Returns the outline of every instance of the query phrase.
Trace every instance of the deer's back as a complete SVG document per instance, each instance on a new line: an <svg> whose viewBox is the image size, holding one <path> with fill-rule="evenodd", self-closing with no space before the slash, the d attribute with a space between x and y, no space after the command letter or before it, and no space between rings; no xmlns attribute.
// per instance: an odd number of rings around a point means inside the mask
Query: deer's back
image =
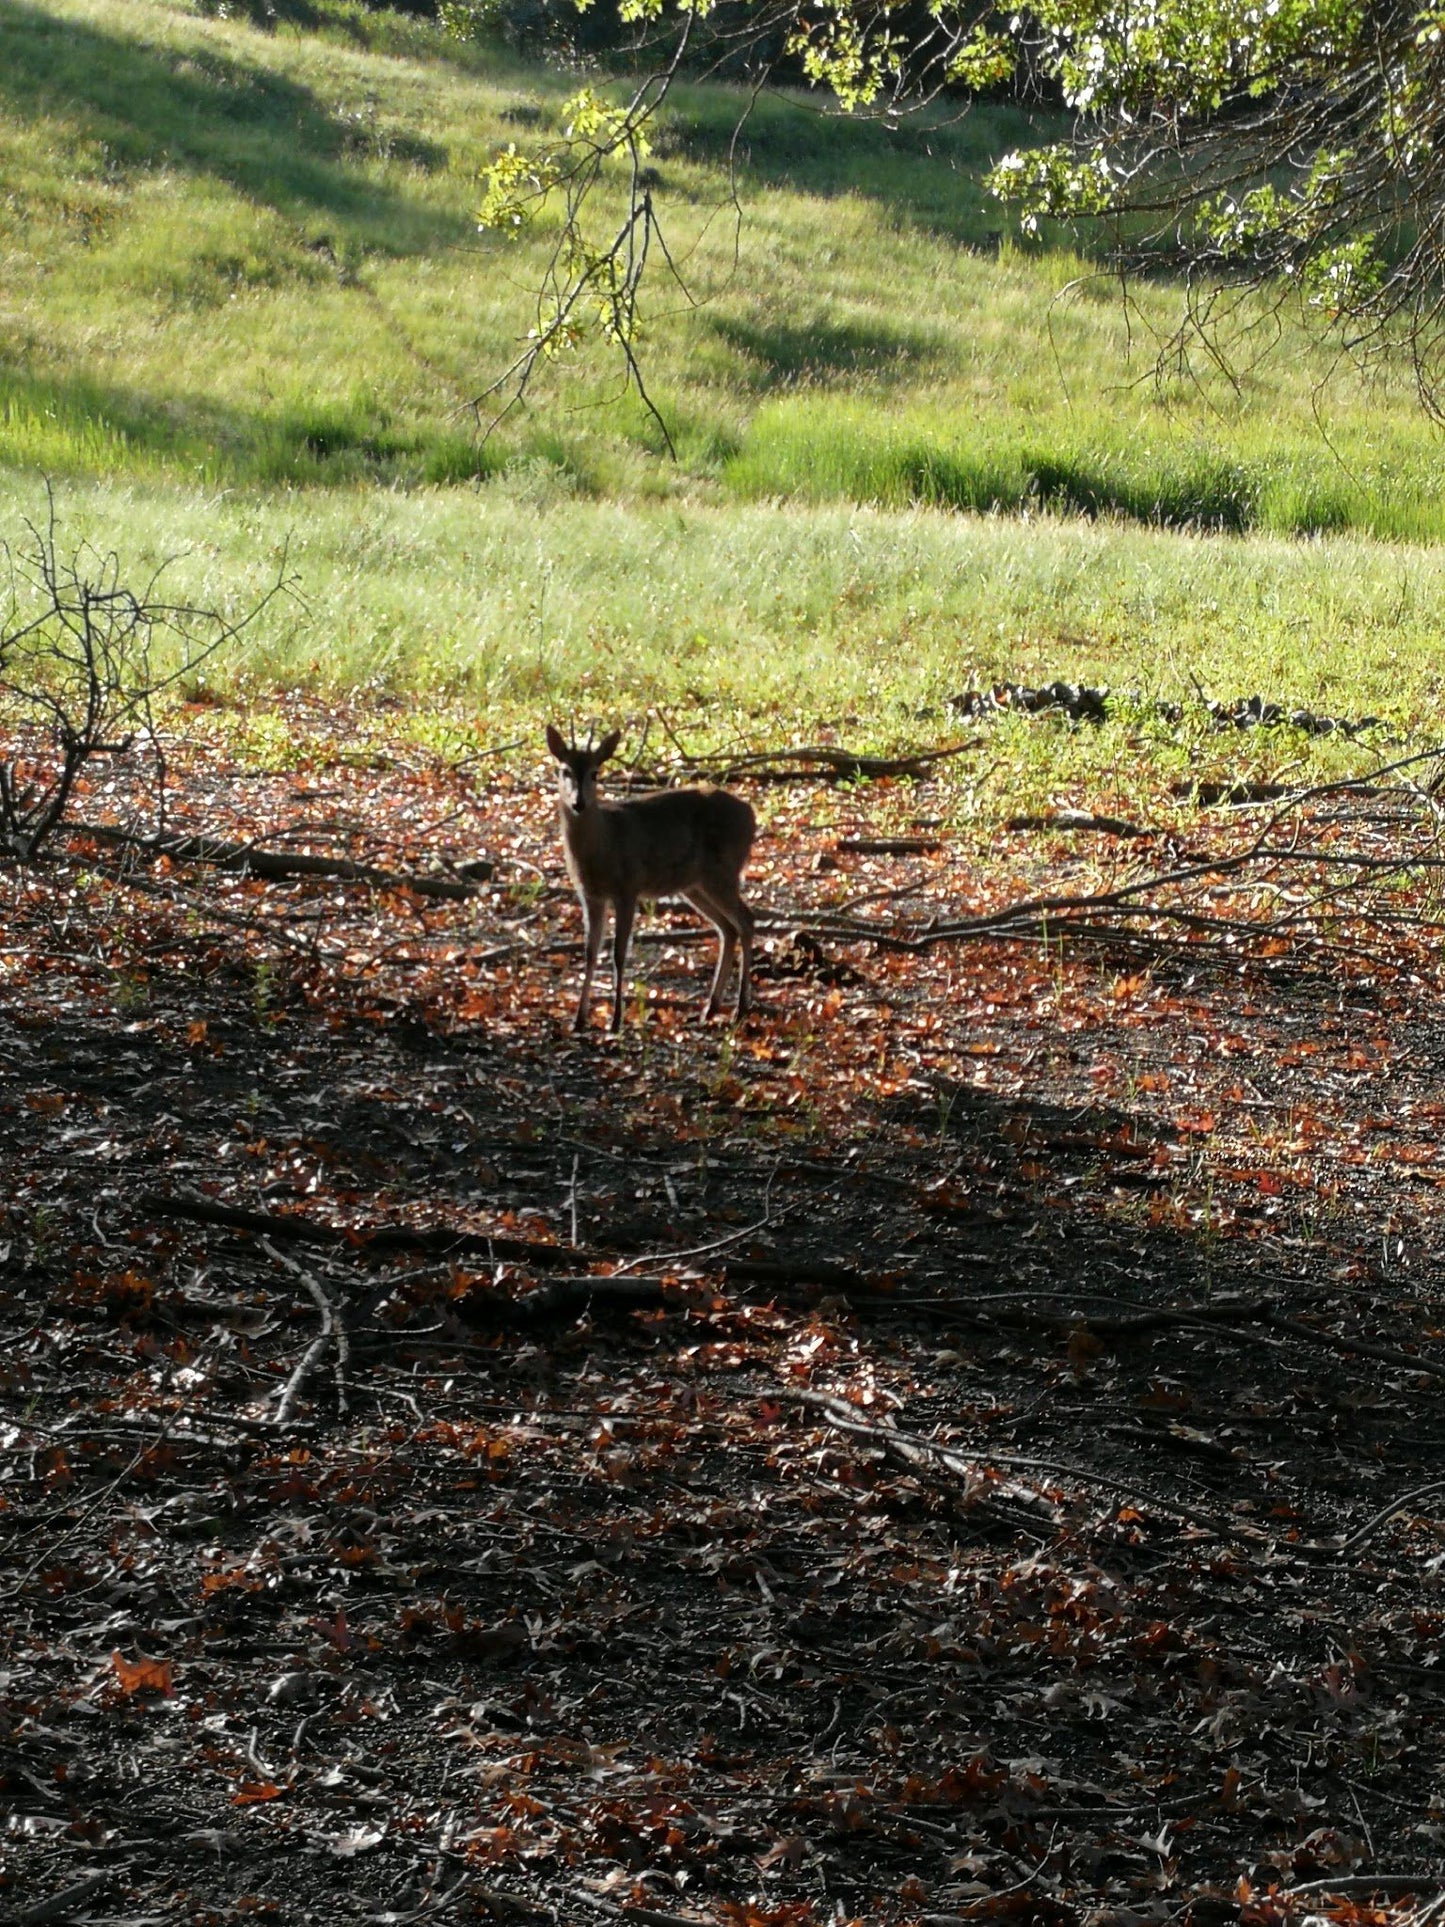
<svg viewBox="0 0 1445 1927"><path fill-rule="evenodd" d="M577 883L593 896L663 896L683 891L714 876L734 884L750 852L757 823L749 803L724 790L691 788L656 792L616 801L603 801L577 818L563 818L568 865Z"/></svg>

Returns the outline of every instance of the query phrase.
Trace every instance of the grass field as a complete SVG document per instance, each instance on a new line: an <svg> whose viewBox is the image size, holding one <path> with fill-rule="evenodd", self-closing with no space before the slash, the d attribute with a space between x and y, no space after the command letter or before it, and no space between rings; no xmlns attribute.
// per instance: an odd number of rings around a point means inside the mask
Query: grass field
<svg viewBox="0 0 1445 1927"><path fill-rule="evenodd" d="M977 183L984 164L1029 131L1018 113L989 108L950 126L841 123L788 98L762 101L743 143L741 254L719 209L736 97L695 88L674 101L657 143L663 195L705 306L661 314L646 339L649 373L678 440L678 463L660 458L655 428L605 363L584 360L482 445L467 407L525 331L534 254L476 234L477 172L499 143L544 132L575 80L396 17L320 0L324 31L267 33L166 0L0 0L0 264L0 515L11 532L55 479L66 528L143 563L168 555L189 592L234 606L267 577L286 543L304 598L269 616L245 673L318 687L427 688L494 716L678 709L709 730L828 722L878 741L946 731L945 697L994 676L1090 678L1161 695L1264 693L1428 729L1438 715L1444 583L1432 543L1445 528L1440 443L1404 383L1367 383L1288 322L1282 344L1230 382L1154 382L1148 333L1175 313L1170 289L1146 290L1133 318L1073 253L1013 247ZM1138 724L1165 759L1200 754L1191 736ZM1052 744L1040 782L1070 766L1064 731L1034 731Z"/></svg>
<svg viewBox="0 0 1445 1927"><path fill-rule="evenodd" d="M275 603L220 675L250 688L424 692L436 700L385 714L384 729L439 743L475 744L536 732L542 715L622 718L633 740L654 711L693 746L807 737L826 727L862 747L956 739L972 729L951 717L947 698L1000 677L1102 681L1142 696L1101 730L1021 718L987 725L993 748L983 778L970 758L974 804L1101 784L1125 794L1143 751L1162 777L1215 768L1334 767L1369 750L1284 732L1214 733L1194 693L1228 699L1261 690L1338 715L1381 714L1400 732L1431 731L1445 706L1437 639L1445 629L1445 577L1435 550L1341 536L1304 540L1203 536L1075 520L1037 521L831 507L537 500L513 475L487 490L217 492L130 483L70 482L55 497L63 524L123 550L140 572L173 557L164 581L183 596L237 613L287 566L300 591ZM44 506L37 484L13 477L0 490L0 512L9 526ZM1158 720L1148 708L1156 696L1190 706L1182 725Z"/></svg>
<svg viewBox="0 0 1445 1927"><path fill-rule="evenodd" d="M329 33L262 32L241 21L201 18L177 0L4 0L0 7L5 324L0 364L0 460L57 473L186 478L214 484L452 483L531 461L585 494L792 497L977 509L1050 506L1149 521L1285 531L1357 527L1385 536L1435 537L1445 525L1437 441L1405 385L1365 387L1320 344L1287 327L1282 349L1237 379L1155 383L1149 334L1174 318L1171 290L1145 291L1131 322L1115 289L1068 252L1019 252L978 185L983 167L1030 131L1018 112L983 108L954 125L843 123L786 97L761 102L743 141L741 253L735 268L721 163L740 104L726 89L692 89L675 100L659 136L660 195L705 306L689 312L659 283L647 366L682 453L677 468L656 460L657 431L634 401L608 407L616 370L596 360L559 375L544 405L479 448L466 405L502 367L529 321L526 289L538 255L475 233L479 170L501 142L543 137L576 79L336 1Z"/></svg>

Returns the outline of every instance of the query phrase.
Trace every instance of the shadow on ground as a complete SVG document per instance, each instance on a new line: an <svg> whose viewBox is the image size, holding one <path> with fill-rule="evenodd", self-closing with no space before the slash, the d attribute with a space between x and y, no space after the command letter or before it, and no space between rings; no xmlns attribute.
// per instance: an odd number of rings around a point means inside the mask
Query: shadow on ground
<svg viewBox="0 0 1445 1927"><path fill-rule="evenodd" d="M1160 1212L1178 1146L1128 1105L1062 1102L1043 1072L1019 1094L925 1085L862 1102L847 1138L771 1128L748 1098L768 1059L645 1037L567 1039L547 1016L522 1035L240 968L216 947L111 999L64 973L12 1005L0 1052L0 1141L12 1181L4 1217L3 1392L30 1470L9 1486L6 1799L31 1838L6 1897L26 1906L93 1876L96 1896L178 1921L195 1908L363 1919L375 1909L576 1911L596 1889L701 1921L758 1893L790 1920L918 1921L1011 1885L1023 1920L1229 1918L1238 1875L1289 1883L1372 1866L1435 1865L1420 1789L1437 1781L1439 1584L1385 1532L1345 1559L1328 1547L1445 1460L1439 1380L1308 1336L1363 1328L1404 1348L1416 1335L1370 1285L1334 1286L1345 1248L1226 1245ZM495 1231L492 1258L288 1241L284 1217ZM496 1309L539 1282L627 1265L666 1282L641 1309L594 1302L512 1328ZM153 1193L229 1200L278 1219L272 1239L158 1213ZM315 1340L323 1300L346 1320L350 1358L322 1352L291 1403L284 1389ZM861 1433L832 1430L798 1395L847 1388ZM1306 1335L1223 1307L1266 1302Z"/></svg>
<svg viewBox="0 0 1445 1927"><path fill-rule="evenodd" d="M385 158L433 171L445 166L445 152L434 144L376 123L362 102L351 118L330 111L302 84L216 48L177 49L115 34L16 0L0 0L0 30L5 56L0 66L0 101L22 123L57 117L103 149L108 165L128 169L167 167L210 177L293 219L311 222L322 216L338 238L377 251L406 255L455 241L473 229L468 216L398 196L364 169L364 164Z"/></svg>
<svg viewBox="0 0 1445 1927"><path fill-rule="evenodd" d="M819 318L807 323L760 323L734 317L718 317L712 324L716 333L746 358L751 385L760 393L796 387L848 387L909 381L944 364L947 344L923 331L880 323Z"/></svg>

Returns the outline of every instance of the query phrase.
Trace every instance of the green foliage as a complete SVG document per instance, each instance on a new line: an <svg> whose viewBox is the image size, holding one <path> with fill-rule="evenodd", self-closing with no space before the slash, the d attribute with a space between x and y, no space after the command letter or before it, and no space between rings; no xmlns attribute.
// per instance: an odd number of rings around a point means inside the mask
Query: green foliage
<svg viewBox="0 0 1445 1927"><path fill-rule="evenodd" d="M1435 356L1444 352L1437 293L1445 274L1445 159L1440 156L1438 103L1445 88L1445 36L1438 11L1372 9L1355 0L1161 0L1143 10L1111 0L1037 0L1011 16L959 0L906 9L894 0L819 0L791 15L766 0L739 0L728 16L728 58L746 60L758 82L794 63L805 82L844 109L901 115L948 92L1043 88L1079 116L1069 140L1032 142L999 159L989 178L994 194L1015 206L1025 234L1038 234L1041 222L1115 222L1111 245L1120 265L1157 267L1166 259L1258 286L1274 281L1303 290L1307 308L1346 325L1341 337L1356 352L1406 347L1423 398L1436 395ZM701 0L614 0L618 23L646 21L672 33L672 55L632 92L607 128L608 154L632 153L661 110L689 52L705 61L712 46ZM577 176L594 136L578 132L540 152L534 166L577 181L546 276L548 301L563 313L594 275L598 243L587 240L593 183ZM508 198L506 216L517 223L541 215L548 197ZM1213 301L1207 288L1178 337L1200 333ZM629 280L629 313L636 314L636 278ZM502 165L526 172L514 149Z"/></svg>
<svg viewBox="0 0 1445 1927"><path fill-rule="evenodd" d="M1356 352L1405 348L1427 405L1438 396L1438 290L1445 261L1439 218L1445 184L1437 127L1445 61L1438 15L1406 7L1380 10L1356 0L1283 0L1262 8L1247 0L1163 0L1142 12L1105 0L1035 0L1029 15L1014 18L1016 45L1031 49L1068 104L1087 118L1070 143L1007 157L991 178L996 193L1015 203L1026 227L1042 218L1139 217L1119 231L1119 259L1136 263L1168 257L1258 285L1277 278L1302 288L1308 305L1343 326L1341 338Z"/></svg>

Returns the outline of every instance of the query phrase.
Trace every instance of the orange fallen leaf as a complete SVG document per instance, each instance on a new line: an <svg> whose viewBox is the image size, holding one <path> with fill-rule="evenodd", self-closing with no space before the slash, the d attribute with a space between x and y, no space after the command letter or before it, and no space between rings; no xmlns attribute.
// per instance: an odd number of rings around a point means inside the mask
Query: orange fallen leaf
<svg viewBox="0 0 1445 1927"><path fill-rule="evenodd" d="M112 1666L122 1693L128 1696L143 1692L154 1692L168 1697L173 1696L172 1665L170 1661L143 1657L132 1662L117 1650L111 1654Z"/></svg>

